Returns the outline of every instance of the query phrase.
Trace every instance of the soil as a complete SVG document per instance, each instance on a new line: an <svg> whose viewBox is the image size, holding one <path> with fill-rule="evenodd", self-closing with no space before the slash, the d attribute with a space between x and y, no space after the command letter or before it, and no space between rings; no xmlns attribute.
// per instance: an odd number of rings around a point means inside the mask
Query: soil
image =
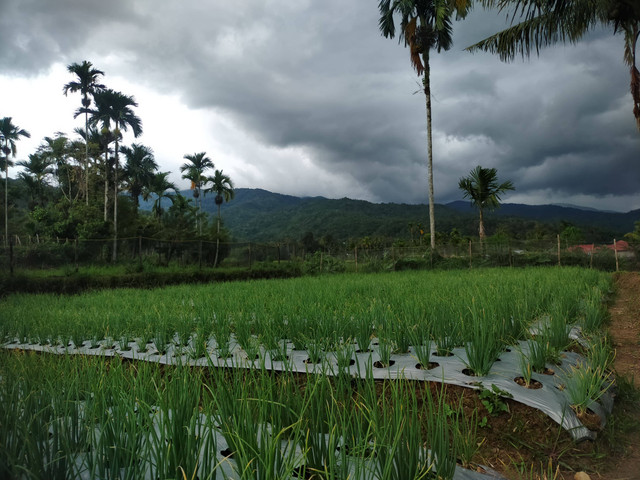
<svg viewBox="0 0 640 480"><path fill-rule="evenodd" d="M614 299L609 309L610 316L609 333L616 352L614 367L618 380L624 379L635 388L635 395L632 401L620 402L616 407L619 411L615 412L620 428L615 439L618 444L619 452L612 456L610 464L602 473L600 477L607 480L635 480L640 479L640 400L638 392L640 388L640 272L626 272L615 274L614 279L616 290Z"/></svg>

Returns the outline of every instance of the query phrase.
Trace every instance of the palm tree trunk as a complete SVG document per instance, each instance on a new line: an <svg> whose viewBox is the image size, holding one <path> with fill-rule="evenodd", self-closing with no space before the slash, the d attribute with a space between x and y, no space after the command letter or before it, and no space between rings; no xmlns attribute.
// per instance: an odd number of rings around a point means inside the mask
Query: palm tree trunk
<svg viewBox="0 0 640 480"><path fill-rule="evenodd" d="M483 219L483 212L482 208L479 208L479 234L481 251L483 252L484 238L485 240L486 234Z"/></svg>
<svg viewBox="0 0 640 480"><path fill-rule="evenodd" d="M214 268L218 267L217 266L219 249L219 244L220 224L220 210L221 206L219 203L218 208L217 228L216 247L216 252L214 262Z"/></svg>
<svg viewBox="0 0 640 480"><path fill-rule="evenodd" d="M8 242L8 164L9 160L8 159L8 155L5 155L5 200L4 204L5 210L5 238L4 243L6 248Z"/></svg>
<svg viewBox="0 0 640 480"><path fill-rule="evenodd" d="M427 126L428 148L428 169L429 199L429 211L430 233L430 239L431 249L435 251L435 239L436 233L435 224L434 201L433 168L432 139L432 117L430 83L430 75L429 50L423 52L424 76L423 83L426 102Z"/></svg>
<svg viewBox="0 0 640 480"><path fill-rule="evenodd" d="M112 262L116 263L117 257L117 250L118 228L117 218L118 202L118 165L119 161L118 154L118 138L116 133L115 150L114 179L114 198L113 219L114 233L112 255ZM118 132L118 126L120 125L116 124L116 132Z"/></svg>
<svg viewBox="0 0 640 480"><path fill-rule="evenodd" d="M108 145L105 150L104 173L104 201L103 218L104 222L107 222L108 214L108 156Z"/></svg>
<svg viewBox="0 0 640 480"><path fill-rule="evenodd" d="M200 188L198 188L198 193L199 191L198 198L198 203L199 201L198 208L198 217L199 235L202 236L202 201Z"/></svg>
<svg viewBox="0 0 640 480"><path fill-rule="evenodd" d="M89 183L88 178L89 178L88 157L88 114L89 113L85 112L85 162L84 166L85 174L85 198L87 207L89 204L89 186L88 188Z"/></svg>

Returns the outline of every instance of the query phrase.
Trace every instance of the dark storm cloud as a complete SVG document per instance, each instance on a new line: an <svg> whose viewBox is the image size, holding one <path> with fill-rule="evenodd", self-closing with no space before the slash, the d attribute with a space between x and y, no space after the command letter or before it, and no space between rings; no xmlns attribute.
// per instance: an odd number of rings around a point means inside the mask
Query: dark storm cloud
<svg viewBox="0 0 640 480"><path fill-rule="evenodd" d="M54 63L58 61L66 62L71 55L95 34L100 25L115 25L136 19L133 3L127 0L111 0L107 2L91 0L87 1L81 0L3 0L0 5L0 72L16 75L32 75L45 71Z"/></svg>
<svg viewBox="0 0 640 480"><path fill-rule="evenodd" d="M0 15L0 40L11 47L0 50L0 67L4 73L36 72L53 63L91 60L108 75L119 75L158 91L177 95L193 108L214 110L230 118L261 143L278 148L302 148L316 167L346 178L369 199L379 201L426 202L426 131L425 106L419 80L411 68L406 47L379 35L376 3L340 0L287 2L258 0L237 2L67 1L59 2L5 0ZM499 168L499 177L513 179L519 193L547 191L552 202L578 195L592 195L596 206L599 195L638 195L640 180L640 137L634 129L626 66L622 63L622 42L609 31L597 31L578 45L542 50L540 58L503 64L494 55L465 53L462 49L505 26L503 17L476 9L467 20L454 23L454 47L448 52L432 55L434 158L437 202L460 198L456 182L477 164ZM295 193L292 186L283 184L281 191Z"/></svg>

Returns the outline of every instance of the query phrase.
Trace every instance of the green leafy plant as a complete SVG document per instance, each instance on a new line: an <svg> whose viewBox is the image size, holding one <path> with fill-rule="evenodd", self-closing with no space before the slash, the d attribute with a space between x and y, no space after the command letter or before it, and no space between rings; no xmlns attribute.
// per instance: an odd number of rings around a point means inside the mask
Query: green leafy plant
<svg viewBox="0 0 640 480"><path fill-rule="evenodd" d="M479 393L479 397L483 405L490 415L497 415L504 412L509 412L508 404L503 399L509 399L514 397L510 393L501 389L492 383L490 389L482 387Z"/></svg>

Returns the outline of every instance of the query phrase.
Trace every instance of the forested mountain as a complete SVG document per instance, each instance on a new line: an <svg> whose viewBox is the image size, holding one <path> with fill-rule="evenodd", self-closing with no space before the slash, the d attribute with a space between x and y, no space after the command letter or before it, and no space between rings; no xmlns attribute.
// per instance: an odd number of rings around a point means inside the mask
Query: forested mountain
<svg viewBox="0 0 640 480"><path fill-rule="evenodd" d="M346 198L338 199L329 199L322 197L298 197L274 193L259 189L236 188L234 200L223 204L221 210L224 223L234 240L263 242L290 239L299 239L310 231L317 239L327 236L338 242L365 237L409 238L417 235L421 225L426 233L428 229L428 209L426 205L416 205L387 203L379 204ZM524 238L536 230L550 236L561 233L570 224L583 230L585 242L607 242L614 238L619 238L634 229L634 222L640 220L640 210L624 213L614 213L551 205L534 206L515 204L505 204L500 208L486 214L486 225L489 236L499 231L516 238ZM444 205L436 205L436 224L438 232L448 236L454 228L462 235L477 236L477 213L468 202L459 201ZM203 210L214 216L217 208L212 194L203 199ZM189 199L193 196L189 190L180 192ZM150 203L146 202L140 208L150 209Z"/></svg>

